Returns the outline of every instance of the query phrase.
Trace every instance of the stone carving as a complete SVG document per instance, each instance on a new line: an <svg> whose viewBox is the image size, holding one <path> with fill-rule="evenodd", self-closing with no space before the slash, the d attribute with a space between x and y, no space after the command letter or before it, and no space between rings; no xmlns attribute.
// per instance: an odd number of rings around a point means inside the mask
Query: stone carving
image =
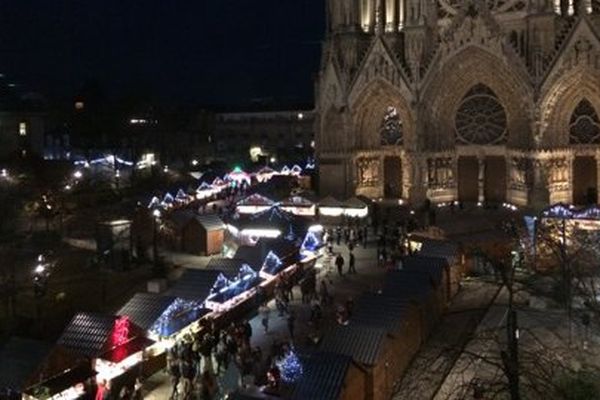
<svg viewBox="0 0 600 400"><path fill-rule="evenodd" d="M367 158L362 158L357 161L358 181L359 186L364 187L368 187L377 186L380 180L379 175L379 159L374 157Z"/></svg>
<svg viewBox="0 0 600 400"><path fill-rule="evenodd" d="M454 164L453 159L449 157L443 158L428 159L428 185L430 189L447 189L455 187L454 170Z"/></svg>

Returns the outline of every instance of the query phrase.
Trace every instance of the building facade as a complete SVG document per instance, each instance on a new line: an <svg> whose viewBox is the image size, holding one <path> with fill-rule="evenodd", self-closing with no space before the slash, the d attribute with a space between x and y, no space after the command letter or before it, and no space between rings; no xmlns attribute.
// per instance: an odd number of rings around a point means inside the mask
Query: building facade
<svg viewBox="0 0 600 400"><path fill-rule="evenodd" d="M313 154L313 150L315 114L313 110L286 110L283 111L229 112L216 114L214 132L213 136L216 148L216 153L229 161L240 162L253 158L255 162L257 157L273 158L275 162L289 162L295 160L306 160L306 157Z"/></svg>
<svg viewBox="0 0 600 400"><path fill-rule="evenodd" d="M600 2L587 0L328 0L328 29L317 88L317 149L322 193L343 196L359 194L371 197L402 197L416 204L427 198L435 202L451 201L500 203L507 202L521 206L565 202L580 204L597 201L600 159Z"/></svg>

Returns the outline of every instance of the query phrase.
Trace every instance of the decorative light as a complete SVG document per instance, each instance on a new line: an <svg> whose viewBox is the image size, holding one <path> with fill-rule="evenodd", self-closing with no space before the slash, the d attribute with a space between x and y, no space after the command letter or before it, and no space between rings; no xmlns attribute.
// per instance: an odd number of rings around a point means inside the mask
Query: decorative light
<svg viewBox="0 0 600 400"><path fill-rule="evenodd" d="M304 114L301 112L297 114L298 121L299 120L303 120L304 118Z"/></svg>
<svg viewBox="0 0 600 400"><path fill-rule="evenodd" d="M45 270L45 266L42 264L38 264L35 269L34 272L36 274L42 274Z"/></svg>
<svg viewBox="0 0 600 400"><path fill-rule="evenodd" d="M282 360L276 362L277 366L281 372L281 376L282 380L286 383L293 383L300 379L303 374L303 368L301 363L293 348L284 356Z"/></svg>
<svg viewBox="0 0 600 400"><path fill-rule="evenodd" d="M170 170L169 169L168 165L165 165L163 168L163 172L166 173Z"/></svg>
<svg viewBox="0 0 600 400"><path fill-rule="evenodd" d="M277 161L275 157L271 157L270 159L270 163L272 163L272 164L276 162Z"/></svg>
<svg viewBox="0 0 600 400"><path fill-rule="evenodd" d="M114 325L112 336L112 342L114 346L119 346L125 343L129 338L129 332L130 322L128 317L121 317L116 319Z"/></svg>
<svg viewBox="0 0 600 400"><path fill-rule="evenodd" d="M484 204L480 201L477 202L477 207L482 207L483 205Z"/></svg>
<svg viewBox="0 0 600 400"><path fill-rule="evenodd" d="M194 160L193 159L191 163L193 166L197 166L199 162L197 162L199 161L195 159Z"/></svg>
<svg viewBox="0 0 600 400"><path fill-rule="evenodd" d="M73 177L76 179L81 179L83 175L81 171L80 172L79 170L74 172Z"/></svg>
<svg viewBox="0 0 600 400"><path fill-rule="evenodd" d="M116 170L115 172L115 176L116 178L120 178L120 170Z"/></svg>
<svg viewBox="0 0 600 400"><path fill-rule="evenodd" d="M270 275L276 275L279 271L280 267L284 264L281 260L274 252L270 251L267 255L264 262L263 266L260 270Z"/></svg>
<svg viewBox="0 0 600 400"><path fill-rule="evenodd" d="M0 173L0 174L3 178L7 178L8 177L8 173L7 169L3 168Z"/></svg>
<svg viewBox="0 0 600 400"><path fill-rule="evenodd" d="M161 211L157 209L154 209L152 213L155 218L160 218L161 216Z"/></svg>

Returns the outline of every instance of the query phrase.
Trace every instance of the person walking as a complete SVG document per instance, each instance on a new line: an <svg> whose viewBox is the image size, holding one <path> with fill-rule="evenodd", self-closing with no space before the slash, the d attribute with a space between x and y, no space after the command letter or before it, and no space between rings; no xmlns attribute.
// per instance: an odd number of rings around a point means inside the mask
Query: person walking
<svg viewBox="0 0 600 400"><path fill-rule="evenodd" d="M338 274L340 277L343 276L343 272L344 260L341 254L342 253L338 253L335 262L337 268Z"/></svg>
<svg viewBox="0 0 600 400"><path fill-rule="evenodd" d="M290 336L291 339L294 340L295 320L295 314L292 310L289 315L287 319L287 323L288 329Z"/></svg>
<svg viewBox="0 0 600 400"><path fill-rule="evenodd" d="M320 286L319 293L322 305L326 305L329 304L330 297L327 285L325 280L322 280Z"/></svg>
<svg viewBox="0 0 600 400"><path fill-rule="evenodd" d="M356 274L357 272L355 266L355 257L353 252L350 252L349 255L349 263L348 274Z"/></svg>
<svg viewBox="0 0 600 400"><path fill-rule="evenodd" d="M260 312L262 316L261 323L264 329L264 333L267 334L269 329L269 320L270 310L268 306L269 305L263 304L261 307Z"/></svg>

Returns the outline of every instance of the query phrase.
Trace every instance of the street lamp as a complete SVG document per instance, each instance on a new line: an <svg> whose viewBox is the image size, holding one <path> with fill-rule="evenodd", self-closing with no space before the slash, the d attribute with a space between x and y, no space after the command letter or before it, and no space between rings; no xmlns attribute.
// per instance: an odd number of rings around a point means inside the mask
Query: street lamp
<svg viewBox="0 0 600 400"><path fill-rule="evenodd" d="M152 213L153 217L153 260L155 268L158 270L159 265L158 258L158 221L161 216L161 212L159 209L155 209Z"/></svg>

